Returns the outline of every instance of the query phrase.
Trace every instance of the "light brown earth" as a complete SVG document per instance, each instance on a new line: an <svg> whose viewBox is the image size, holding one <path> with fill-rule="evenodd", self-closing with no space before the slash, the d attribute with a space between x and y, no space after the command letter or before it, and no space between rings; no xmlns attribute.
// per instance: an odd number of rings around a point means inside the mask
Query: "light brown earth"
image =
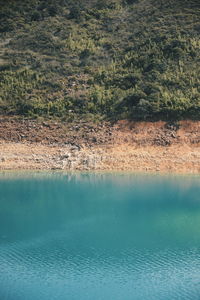
<svg viewBox="0 0 200 300"><path fill-rule="evenodd" d="M121 121L114 124L104 123L96 125L83 122L77 122L72 124L52 122L43 122L0 117L0 170L36 169L45 170L51 169L74 170L117 170L136 171L185 173L200 174L200 121L181 121L177 123L155 122L135 122Z"/></svg>

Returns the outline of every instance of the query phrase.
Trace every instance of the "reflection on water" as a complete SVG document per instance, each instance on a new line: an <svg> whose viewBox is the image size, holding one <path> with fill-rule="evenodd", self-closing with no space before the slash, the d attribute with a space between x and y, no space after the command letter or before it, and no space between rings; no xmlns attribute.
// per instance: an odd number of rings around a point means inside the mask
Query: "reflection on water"
<svg viewBox="0 0 200 300"><path fill-rule="evenodd" d="M55 173L11 173L5 172L0 175L0 299L17 300L57 299L78 300L101 299L128 300L141 299L145 300L200 299L200 185L198 176L171 176L120 174L96 174L84 173L73 174Z"/></svg>

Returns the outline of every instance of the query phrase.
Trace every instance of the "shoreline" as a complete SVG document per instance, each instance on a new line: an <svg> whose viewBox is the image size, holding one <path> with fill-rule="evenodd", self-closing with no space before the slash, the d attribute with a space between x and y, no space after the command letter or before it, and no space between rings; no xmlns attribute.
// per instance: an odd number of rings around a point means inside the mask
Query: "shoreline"
<svg viewBox="0 0 200 300"><path fill-rule="evenodd" d="M38 170L43 171L47 170L80 171L116 171L157 173L168 174L172 173L181 174L200 174L200 152L198 147L193 148L186 145L182 146L178 145L168 147L168 148L160 146L154 147L136 147L132 145L117 145L106 147L75 149L69 149L68 147L52 146L47 146L35 144L22 143L0 143L0 150L1 155L0 164L0 170Z"/></svg>
<svg viewBox="0 0 200 300"><path fill-rule="evenodd" d="M114 125L106 123L100 125L74 124L69 124L65 125L56 123L43 123L28 121L25 124L18 120L8 119L0 119L0 170L47 170L80 171L97 171L116 172L120 171L132 172L172 174L200 174L200 121L182 121L177 124L171 124L164 122L135 122L121 121Z"/></svg>
<svg viewBox="0 0 200 300"><path fill-rule="evenodd" d="M118 176L124 177L129 176L141 177L139 176L150 178L158 178L162 177L171 179L182 178L186 178L190 179L190 178L199 180L200 176L200 173L171 173L151 172L129 171L122 171L108 170L110 171L102 170L89 170L85 171L76 170L72 171L68 170L41 170L27 169L29 170L23 169L17 169L13 170L11 169L9 170L0 170L0 180L17 178L28 179L37 178L35 179L45 178L52 177L50 176L61 177L66 176L70 178L70 180L75 177L79 179L79 176L93 176L97 177L102 176L102 177L111 176L113 177Z"/></svg>

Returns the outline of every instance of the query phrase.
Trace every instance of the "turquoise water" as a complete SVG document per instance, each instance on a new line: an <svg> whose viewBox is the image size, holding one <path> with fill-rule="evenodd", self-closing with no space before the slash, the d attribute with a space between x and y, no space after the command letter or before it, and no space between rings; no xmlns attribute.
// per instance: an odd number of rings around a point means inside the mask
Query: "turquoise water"
<svg viewBox="0 0 200 300"><path fill-rule="evenodd" d="M164 176L108 174L43 174L37 173L23 174L5 173L0 175L0 300L101 300L161 300L190 300L200 300L200 178L192 176Z"/></svg>

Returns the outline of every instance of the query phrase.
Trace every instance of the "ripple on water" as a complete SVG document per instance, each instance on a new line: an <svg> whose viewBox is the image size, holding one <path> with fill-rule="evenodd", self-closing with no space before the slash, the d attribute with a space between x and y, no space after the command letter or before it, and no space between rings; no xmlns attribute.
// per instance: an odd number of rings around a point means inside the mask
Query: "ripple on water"
<svg viewBox="0 0 200 300"><path fill-rule="evenodd" d="M128 300L200 300L200 230L198 226L200 214L200 204L195 200L200 193L199 183L191 181L187 182L187 194L184 188L184 179L179 179L182 183L177 185L174 181L165 177L157 179L139 178L128 176L128 180L120 175L111 178L107 175L103 177L95 176L94 183L91 176L77 179L66 182L61 175L55 181L53 175L41 180L20 179L9 181L4 180L2 186L0 181L0 236L2 237L0 247L0 300ZM144 186L149 186L146 192Z"/></svg>

